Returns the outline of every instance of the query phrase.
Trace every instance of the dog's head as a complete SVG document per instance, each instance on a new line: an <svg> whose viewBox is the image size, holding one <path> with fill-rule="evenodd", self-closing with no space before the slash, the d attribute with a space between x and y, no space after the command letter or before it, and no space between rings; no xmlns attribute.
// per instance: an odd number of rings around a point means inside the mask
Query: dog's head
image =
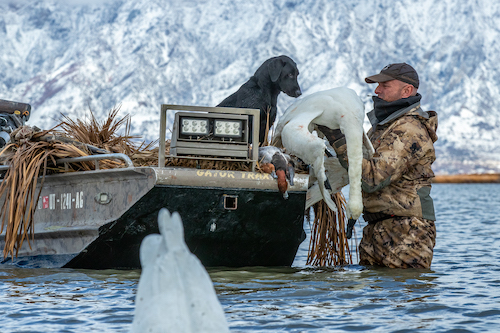
<svg viewBox="0 0 500 333"><path fill-rule="evenodd" d="M286 56L282 55L282 56L272 58L268 60L267 66L269 73L271 81L279 86L280 90L285 93L289 96L293 97L297 97L301 95L301 90L297 80L299 73L296 63L290 58Z"/></svg>

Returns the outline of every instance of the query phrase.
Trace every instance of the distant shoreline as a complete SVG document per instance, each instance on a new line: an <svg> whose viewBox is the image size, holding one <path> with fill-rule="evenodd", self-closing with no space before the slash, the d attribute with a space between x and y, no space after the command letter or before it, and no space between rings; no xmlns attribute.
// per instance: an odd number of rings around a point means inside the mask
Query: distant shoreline
<svg viewBox="0 0 500 333"><path fill-rule="evenodd" d="M433 178L433 183L500 183L500 174L496 173L490 174L467 174L445 175L436 175L434 179Z"/></svg>

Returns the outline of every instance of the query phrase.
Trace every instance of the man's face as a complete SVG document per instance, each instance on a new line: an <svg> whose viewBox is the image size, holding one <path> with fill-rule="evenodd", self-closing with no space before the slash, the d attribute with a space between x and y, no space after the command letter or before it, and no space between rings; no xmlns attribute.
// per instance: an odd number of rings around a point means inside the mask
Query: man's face
<svg viewBox="0 0 500 333"><path fill-rule="evenodd" d="M408 84L398 80L391 80L384 82L379 82L377 87L374 92L378 97L387 102L391 102L395 101L399 99L408 97L405 88Z"/></svg>

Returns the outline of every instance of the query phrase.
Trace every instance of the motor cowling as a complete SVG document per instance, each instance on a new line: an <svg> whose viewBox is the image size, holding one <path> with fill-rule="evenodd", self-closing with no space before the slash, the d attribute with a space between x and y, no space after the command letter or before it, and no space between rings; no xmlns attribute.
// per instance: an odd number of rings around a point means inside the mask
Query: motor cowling
<svg viewBox="0 0 500 333"><path fill-rule="evenodd" d="M10 101L0 99L0 149L3 149L10 141L10 134L16 129L24 125L27 120L28 122L31 112L31 106L26 103Z"/></svg>

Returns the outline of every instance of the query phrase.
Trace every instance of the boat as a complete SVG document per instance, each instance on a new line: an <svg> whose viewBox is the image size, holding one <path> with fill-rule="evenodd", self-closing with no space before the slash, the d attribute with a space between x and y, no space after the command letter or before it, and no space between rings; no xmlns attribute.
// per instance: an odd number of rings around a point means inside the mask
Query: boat
<svg viewBox="0 0 500 333"><path fill-rule="evenodd" d="M152 233L159 233L157 219L161 207L180 214L183 222L186 243L193 254L197 256L205 267L288 266L292 264L299 246L305 238L303 223L309 174L296 174L286 200L278 190L275 179L269 174L256 172L258 153L252 138L258 138L259 110L250 109L172 105L162 105L160 115L160 137L158 166L136 167L126 154L101 154L57 160L58 164L86 161L95 161L95 170L61 173L45 176L34 217L33 238L26 239L16 255L4 258L1 264L37 268L127 269L140 269L139 248L144 237ZM251 164L251 171L235 171L165 166L165 160L170 158L201 160L235 160ZM105 159L117 159L124 162L125 168L99 169L99 162ZM167 121L174 118L172 132L170 155L165 155ZM5 247L5 229L0 236L0 248ZM9 165L1 165L0 172L7 170ZM1 206L5 197L0 199Z"/></svg>

